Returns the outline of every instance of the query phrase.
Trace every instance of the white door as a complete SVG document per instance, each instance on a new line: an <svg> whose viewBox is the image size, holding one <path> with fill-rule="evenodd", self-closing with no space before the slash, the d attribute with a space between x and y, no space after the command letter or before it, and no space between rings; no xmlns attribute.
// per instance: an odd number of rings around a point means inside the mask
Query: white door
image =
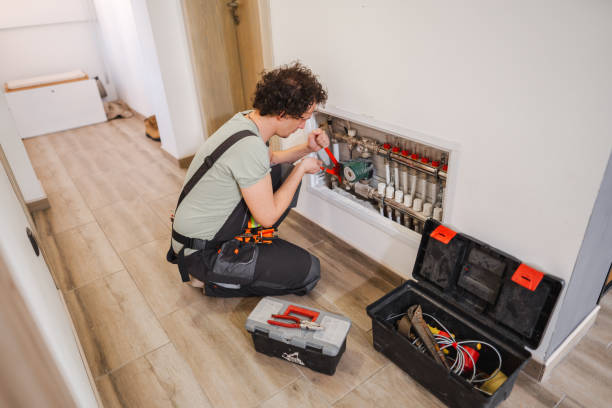
<svg viewBox="0 0 612 408"><path fill-rule="evenodd" d="M37 256L26 232L27 228L34 230L27 219L22 206L11 183L7 173L0 160L0 256L4 261L42 336L58 368L78 407L98 407L97 402L74 336L68 314L42 255Z"/></svg>

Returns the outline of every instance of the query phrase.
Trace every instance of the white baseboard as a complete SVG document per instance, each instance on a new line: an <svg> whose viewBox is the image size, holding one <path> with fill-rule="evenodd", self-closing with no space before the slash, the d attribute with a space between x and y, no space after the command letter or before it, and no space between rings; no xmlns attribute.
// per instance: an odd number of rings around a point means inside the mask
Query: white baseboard
<svg viewBox="0 0 612 408"><path fill-rule="evenodd" d="M554 369L573 349L587 333L588 331L594 324L601 307L597 304L590 314L580 323L551 355L544 363L538 361L542 368L537 379L539 381L544 381L549 378Z"/></svg>

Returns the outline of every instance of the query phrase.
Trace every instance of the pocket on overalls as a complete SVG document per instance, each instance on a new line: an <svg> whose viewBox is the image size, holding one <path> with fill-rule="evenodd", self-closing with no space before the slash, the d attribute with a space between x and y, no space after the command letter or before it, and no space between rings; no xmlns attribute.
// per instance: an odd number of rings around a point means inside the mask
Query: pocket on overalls
<svg viewBox="0 0 612 408"><path fill-rule="evenodd" d="M219 250L212 270L207 276L207 281L214 282L245 285L249 284L253 281L259 250L257 244L253 243L245 243L234 239L224 243Z"/></svg>

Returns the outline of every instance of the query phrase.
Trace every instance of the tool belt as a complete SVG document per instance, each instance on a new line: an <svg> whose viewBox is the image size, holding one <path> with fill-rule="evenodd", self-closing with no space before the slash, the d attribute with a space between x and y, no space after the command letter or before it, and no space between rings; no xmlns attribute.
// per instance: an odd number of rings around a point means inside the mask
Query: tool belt
<svg viewBox="0 0 612 408"><path fill-rule="evenodd" d="M276 238L276 230L272 228L268 229L259 228L247 228L244 233L224 242L212 241L189 238L181 242L180 234L173 233L173 238L181 243L186 242L181 250L174 257L183 281L188 281L191 275L203 281L247 285L253 282L255 269L259 254L259 245L272 244L272 240ZM193 253L185 256L185 249L195 249ZM171 247L169 253L169 259L175 254Z"/></svg>
<svg viewBox="0 0 612 408"><path fill-rule="evenodd" d="M203 281L244 285L252 282L254 278L255 267L259 253L258 243L270 243L276 236L276 229L266 229L253 225L254 221L249 219L249 213L245 201L241 200L212 240L205 240L184 236L172 228L172 238L184 246L178 253L174 252L171 243L167 256L168 262L178 265L183 282L187 282L193 276ZM244 137L255 136L251 131L243 130L229 137L208 156L204 159L203 163L185 185L178 199L177 209L182 201L193 188L226 150ZM186 249L194 250L186 256Z"/></svg>
<svg viewBox="0 0 612 408"><path fill-rule="evenodd" d="M278 238L277 228L265 228L258 224L251 215L251 217L249 221L247 227L242 234L237 235L234 239L246 243L252 242L258 244L262 243L265 244L271 244L273 239Z"/></svg>

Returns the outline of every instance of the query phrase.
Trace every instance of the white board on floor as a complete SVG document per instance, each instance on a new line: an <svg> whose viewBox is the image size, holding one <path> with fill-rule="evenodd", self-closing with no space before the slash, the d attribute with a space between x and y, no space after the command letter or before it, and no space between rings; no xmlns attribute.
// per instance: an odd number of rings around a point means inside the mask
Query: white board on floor
<svg viewBox="0 0 612 408"><path fill-rule="evenodd" d="M8 105L17 127L21 138L26 138L88 125L106 121L104 109L95 80L91 79L5 93Z"/></svg>

